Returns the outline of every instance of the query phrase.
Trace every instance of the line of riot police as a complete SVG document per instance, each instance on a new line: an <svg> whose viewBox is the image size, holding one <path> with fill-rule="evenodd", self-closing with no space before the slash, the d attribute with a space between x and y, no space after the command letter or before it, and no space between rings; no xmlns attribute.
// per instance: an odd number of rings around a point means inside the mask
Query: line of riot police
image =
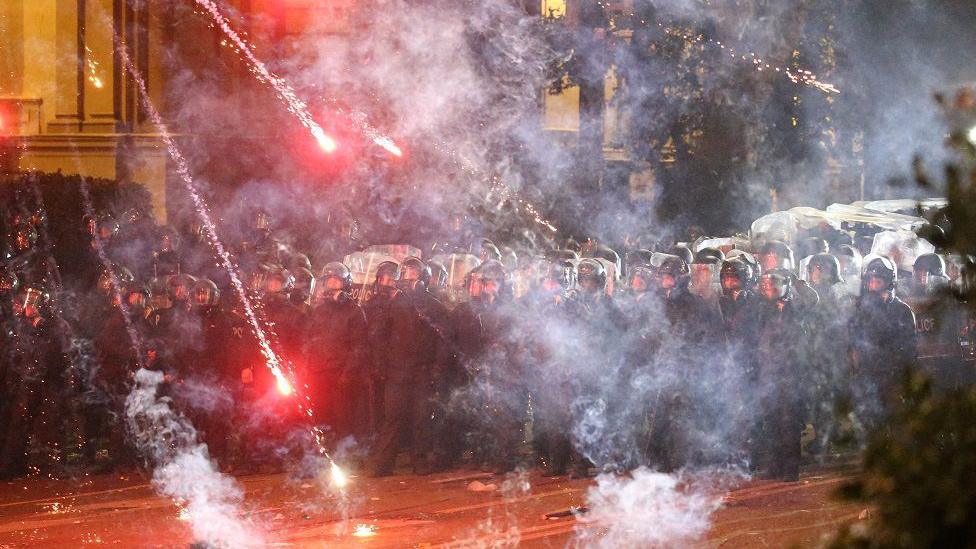
<svg viewBox="0 0 976 549"><path fill-rule="evenodd" d="M867 429L880 423L897 400L898 373L916 364L917 351L953 342L934 362L953 371L955 384L972 381L957 336L966 323L960 307L936 287L948 284L943 258L932 253L918 258L912 284L900 286L896 264L882 256L862 258L851 246L815 246L799 265L783 241L754 242L750 251L673 246L664 253L635 249L623 260L607 246L569 247L507 259L490 241L480 242L480 263L464 275L459 298L446 265L412 256L367 268L369 291L354 295L354 274L348 265L333 260L315 271L309 258L276 240L268 218L260 215L235 250L239 270L278 351L294 367L300 395L309 397L313 418L299 416L292 387L283 388L270 373L247 314L232 292L230 276L217 267L199 225L181 234L132 211L121 225L110 217L86 219L97 273L80 315L65 321L41 250L35 250L28 224L18 226L0 281L4 310L0 464L6 477L62 467L74 436L81 462L121 467L135 464L119 420L133 370L138 366L165 371L168 397L199 427L213 454L228 468L277 467L287 456L294 428L309 420L324 427L335 446L356 441L371 476L392 475L403 453L416 474L445 470L466 461L502 472L542 462L548 475L585 475L593 468L620 470L645 465L669 471L688 465L746 462L770 477L796 480L801 460L801 432L810 425L809 452L826 453L841 439L848 420ZM899 295L906 286L917 308L928 312L916 346L916 317ZM854 272L861 282L853 287L844 275ZM837 403L854 405L839 418Z"/></svg>

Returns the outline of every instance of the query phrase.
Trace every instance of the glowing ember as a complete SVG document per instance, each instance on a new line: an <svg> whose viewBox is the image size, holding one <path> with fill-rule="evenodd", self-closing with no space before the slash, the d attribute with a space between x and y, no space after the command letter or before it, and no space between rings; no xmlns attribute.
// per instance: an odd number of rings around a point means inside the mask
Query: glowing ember
<svg viewBox="0 0 976 549"><path fill-rule="evenodd" d="M331 475L332 481L335 486L339 488L344 488L348 483L348 477L344 471L333 461L331 464Z"/></svg>
<svg viewBox="0 0 976 549"><path fill-rule="evenodd" d="M70 512L71 510L70 506L64 505L58 502L53 502L46 505L50 514L62 514Z"/></svg>
<svg viewBox="0 0 976 549"><path fill-rule="evenodd" d="M293 394L294 390L292 386L288 380L282 375L276 374L276 380L277 388L280 394L284 396L289 396Z"/></svg>
<svg viewBox="0 0 976 549"><path fill-rule="evenodd" d="M99 70L99 63L92 58L93 53L91 49L86 46L86 62L89 74L88 79L95 88L99 89L103 88L104 84L101 78L97 74Z"/></svg>
<svg viewBox="0 0 976 549"><path fill-rule="evenodd" d="M370 537L376 535L376 527L373 525L359 524L355 526L352 535L356 537Z"/></svg>

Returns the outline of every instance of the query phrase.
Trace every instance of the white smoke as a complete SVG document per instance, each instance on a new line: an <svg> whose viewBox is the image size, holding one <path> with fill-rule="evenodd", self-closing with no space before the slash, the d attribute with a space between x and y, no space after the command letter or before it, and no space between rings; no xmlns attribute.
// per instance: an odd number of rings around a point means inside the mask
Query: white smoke
<svg viewBox="0 0 976 549"><path fill-rule="evenodd" d="M162 372L141 369L136 372L132 390L126 399L125 409L127 427L135 446L155 467L152 481L158 492L173 499L198 540L217 547L242 548L263 546L262 537L254 524L244 518L240 507L243 500L242 490L234 480L220 473L211 459L206 445L198 441L197 432L187 419L172 409L170 398L159 394L165 377Z"/></svg>
<svg viewBox="0 0 976 549"><path fill-rule="evenodd" d="M627 477L605 474L598 476L596 485L587 491L588 513L580 515L575 545L586 547L614 548L623 547L673 547L685 545L701 537L710 527L712 514L721 507L722 500L721 493L697 484L692 477L682 474L665 474L642 467L635 470Z"/></svg>
<svg viewBox="0 0 976 549"><path fill-rule="evenodd" d="M531 492L531 485L527 471L523 469L519 469L507 475L498 489L505 502L502 506L489 508L486 518L480 521L475 528L457 536L456 540L444 546L456 549L494 549L519 547L522 540L522 535L517 511L510 505Z"/></svg>

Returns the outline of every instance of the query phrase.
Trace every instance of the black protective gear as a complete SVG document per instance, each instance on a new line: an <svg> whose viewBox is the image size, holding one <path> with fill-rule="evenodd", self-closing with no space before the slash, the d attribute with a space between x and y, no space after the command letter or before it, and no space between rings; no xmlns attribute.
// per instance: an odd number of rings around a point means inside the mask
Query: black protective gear
<svg viewBox="0 0 976 549"><path fill-rule="evenodd" d="M391 297L397 292L397 284L400 274L400 269L397 263L390 261L383 261L377 268L373 285L373 294L378 295L382 294Z"/></svg>
<svg viewBox="0 0 976 549"><path fill-rule="evenodd" d="M764 300L760 305L759 335L757 341L757 382L760 409L759 422L753 449L753 459L768 478L797 481L801 455L800 436L804 423L805 396L803 389L809 385L805 344L808 340L803 315L791 299ZM762 283L775 279L778 284L788 284L791 277L788 271L771 270L763 275Z"/></svg>
<svg viewBox="0 0 976 549"><path fill-rule="evenodd" d="M195 277L187 274L181 274L169 278L167 285L169 297L175 302L186 303L190 302L193 298L193 291L197 281Z"/></svg>
<svg viewBox="0 0 976 549"><path fill-rule="evenodd" d="M690 273L689 263L679 256L671 255L667 255L663 260L657 269L658 275L668 275L672 276L677 280L688 276Z"/></svg>
<svg viewBox="0 0 976 549"><path fill-rule="evenodd" d="M388 276L394 279L398 279L400 275L400 269L397 263L390 261L384 261L377 266L376 275L377 280L383 276Z"/></svg>
<svg viewBox="0 0 976 549"><path fill-rule="evenodd" d="M645 291L651 287L656 276L656 272L653 266L649 264L634 264L629 267L629 279L631 283L630 285L633 290L634 286L634 280L638 279L643 282L644 290Z"/></svg>
<svg viewBox="0 0 976 549"><path fill-rule="evenodd" d="M774 269L784 269L790 271L794 270L795 265L793 250L785 243L780 241L769 241L762 245L758 254L762 271L766 271Z"/></svg>
<svg viewBox="0 0 976 549"><path fill-rule="evenodd" d="M272 267L269 271L265 279L263 289L266 295L287 295L294 289L296 280L294 276L291 272L284 268Z"/></svg>
<svg viewBox="0 0 976 549"><path fill-rule="evenodd" d="M668 254L676 256L682 259L687 264L694 263L695 255L691 248L684 244L677 244L669 250Z"/></svg>
<svg viewBox="0 0 976 549"><path fill-rule="evenodd" d="M811 256L807 266L807 280L816 287L828 287L842 281L840 265L839 260L833 255L826 253L819 253ZM818 281L814 281L814 271L819 271L821 274Z"/></svg>
<svg viewBox="0 0 976 549"><path fill-rule="evenodd" d="M435 261L429 261L427 264L430 270L429 288L432 290L438 290L446 288L449 283L448 279L449 275L448 271L442 263Z"/></svg>
<svg viewBox="0 0 976 549"><path fill-rule="evenodd" d="M678 289L684 290L688 288L691 278L689 265L681 258L677 256L664 254L662 261L656 270L656 278L658 285L658 291L662 292L666 295L670 294L673 290Z"/></svg>
<svg viewBox="0 0 976 549"><path fill-rule="evenodd" d="M494 302L500 298L505 302L511 297L512 291L508 273L500 261L490 260L476 267L470 274L472 283L468 291L472 290L472 298L484 304Z"/></svg>
<svg viewBox="0 0 976 549"><path fill-rule="evenodd" d="M315 277L311 270L301 266L291 270L295 279L294 287L290 295L292 302L296 304L307 303L314 292L316 281Z"/></svg>
<svg viewBox="0 0 976 549"><path fill-rule="evenodd" d="M344 264L340 262L329 262L322 269L319 278L323 280L330 278L335 278L341 280L343 285L343 291L348 291L351 289L353 281L351 270ZM377 270L377 274L379 274L379 270Z"/></svg>
<svg viewBox="0 0 976 549"><path fill-rule="evenodd" d="M193 287L193 304L200 307L213 307L219 302L220 294L219 290L214 282L208 279L203 278L197 280Z"/></svg>
<svg viewBox="0 0 976 549"><path fill-rule="evenodd" d="M913 269L917 277L921 272L931 276L946 277L946 268L945 261L940 255L933 253L928 253L917 256Z"/></svg>
<svg viewBox="0 0 976 549"><path fill-rule="evenodd" d="M793 278L790 272L784 269L772 269L762 274L759 283L759 293L762 298L768 301L774 301L787 299L791 296L792 282Z"/></svg>
<svg viewBox="0 0 976 549"><path fill-rule="evenodd" d="M590 282L594 291L601 292L605 290L607 285L608 277L605 267L598 261L594 259L588 258L582 260L577 267L577 278L580 285L585 287L585 283Z"/></svg>
<svg viewBox="0 0 976 549"><path fill-rule="evenodd" d="M150 293L150 298L152 309L166 309L172 307L172 301L169 296L168 283L168 277L157 277L150 280L148 288Z"/></svg>
<svg viewBox="0 0 976 549"><path fill-rule="evenodd" d="M307 255L300 253L293 253L288 255L287 260L284 265L286 268L294 273L303 268L309 271L312 271L312 265Z"/></svg>
<svg viewBox="0 0 976 549"><path fill-rule="evenodd" d="M720 279L722 283L723 293L728 296L735 292L750 290L753 284L754 278L754 267L748 262L739 257L734 257L723 262L720 274ZM738 284L727 282L730 280L735 280Z"/></svg>
<svg viewBox="0 0 976 549"><path fill-rule="evenodd" d="M140 314L144 312L145 308L149 306L151 294L147 287L137 282L132 282L122 289L122 296L125 301L130 312L134 315L138 313Z"/></svg>
<svg viewBox="0 0 976 549"><path fill-rule="evenodd" d="M720 249L714 248L702 248L697 252L695 259L695 263L713 264L722 263L725 259L725 254Z"/></svg>
<svg viewBox="0 0 976 549"><path fill-rule="evenodd" d="M947 240L945 232L940 226L930 223L926 223L917 229L915 232L918 237L927 241L937 248L937 249L945 247Z"/></svg>
<svg viewBox="0 0 976 549"><path fill-rule="evenodd" d="M375 275L374 286L377 291L381 285L389 287L395 286L395 282L400 278L400 268L397 263L390 261L384 261L378 265ZM380 282L384 280L388 280L388 283Z"/></svg>
<svg viewBox="0 0 976 549"><path fill-rule="evenodd" d="M417 282L421 283L426 288L431 276L431 270L429 266L419 258L411 256L404 259L400 265L400 275L399 280L412 283Z"/></svg>
<svg viewBox="0 0 976 549"><path fill-rule="evenodd" d="M591 255L594 258L599 258L604 259L614 265L616 275L619 276L621 272L621 260L619 254L607 246L599 245L593 251Z"/></svg>
<svg viewBox="0 0 976 549"><path fill-rule="evenodd" d="M866 285L869 278L879 278L885 281L889 290L894 288L897 281L897 269L894 264L889 258L883 256L879 256L871 259L864 268L862 276L862 284ZM868 291L866 287L862 291Z"/></svg>
<svg viewBox="0 0 976 549"><path fill-rule="evenodd" d="M494 260L501 261L501 253L497 246L489 239L482 239L479 252L479 259L483 262Z"/></svg>
<svg viewBox="0 0 976 549"><path fill-rule="evenodd" d="M367 337L366 317L362 308L348 293L340 292L336 298L320 301L310 310L308 323L304 328L302 351L308 371L308 391L312 398L317 422L329 424L339 437L362 434L366 426L366 411L367 401L364 389L367 383L368 365L366 361Z"/></svg>
<svg viewBox="0 0 976 549"><path fill-rule="evenodd" d="M654 255L653 251L646 249L639 249L626 253L626 264L628 269L637 266L647 266L651 264Z"/></svg>
<svg viewBox="0 0 976 549"><path fill-rule="evenodd" d="M911 308L891 292L870 293L862 291L850 327L854 384L859 415L869 429L873 427L895 408L898 401L897 383L900 375L915 365L917 350L917 335L915 317ZM886 277L894 284L894 265L886 258L876 258L869 261L868 267L865 271L865 280L871 276Z"/></svg>

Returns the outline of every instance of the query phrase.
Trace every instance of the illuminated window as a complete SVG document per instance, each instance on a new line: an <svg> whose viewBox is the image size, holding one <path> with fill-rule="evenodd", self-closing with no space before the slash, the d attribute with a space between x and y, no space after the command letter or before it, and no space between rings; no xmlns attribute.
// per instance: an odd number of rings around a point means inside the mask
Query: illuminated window
<svg viewBox="0 0 976 549"><path fill-rule="evenodd" d="M561 17L566 15L566 0L542 0L542 16Z"/></svg>

